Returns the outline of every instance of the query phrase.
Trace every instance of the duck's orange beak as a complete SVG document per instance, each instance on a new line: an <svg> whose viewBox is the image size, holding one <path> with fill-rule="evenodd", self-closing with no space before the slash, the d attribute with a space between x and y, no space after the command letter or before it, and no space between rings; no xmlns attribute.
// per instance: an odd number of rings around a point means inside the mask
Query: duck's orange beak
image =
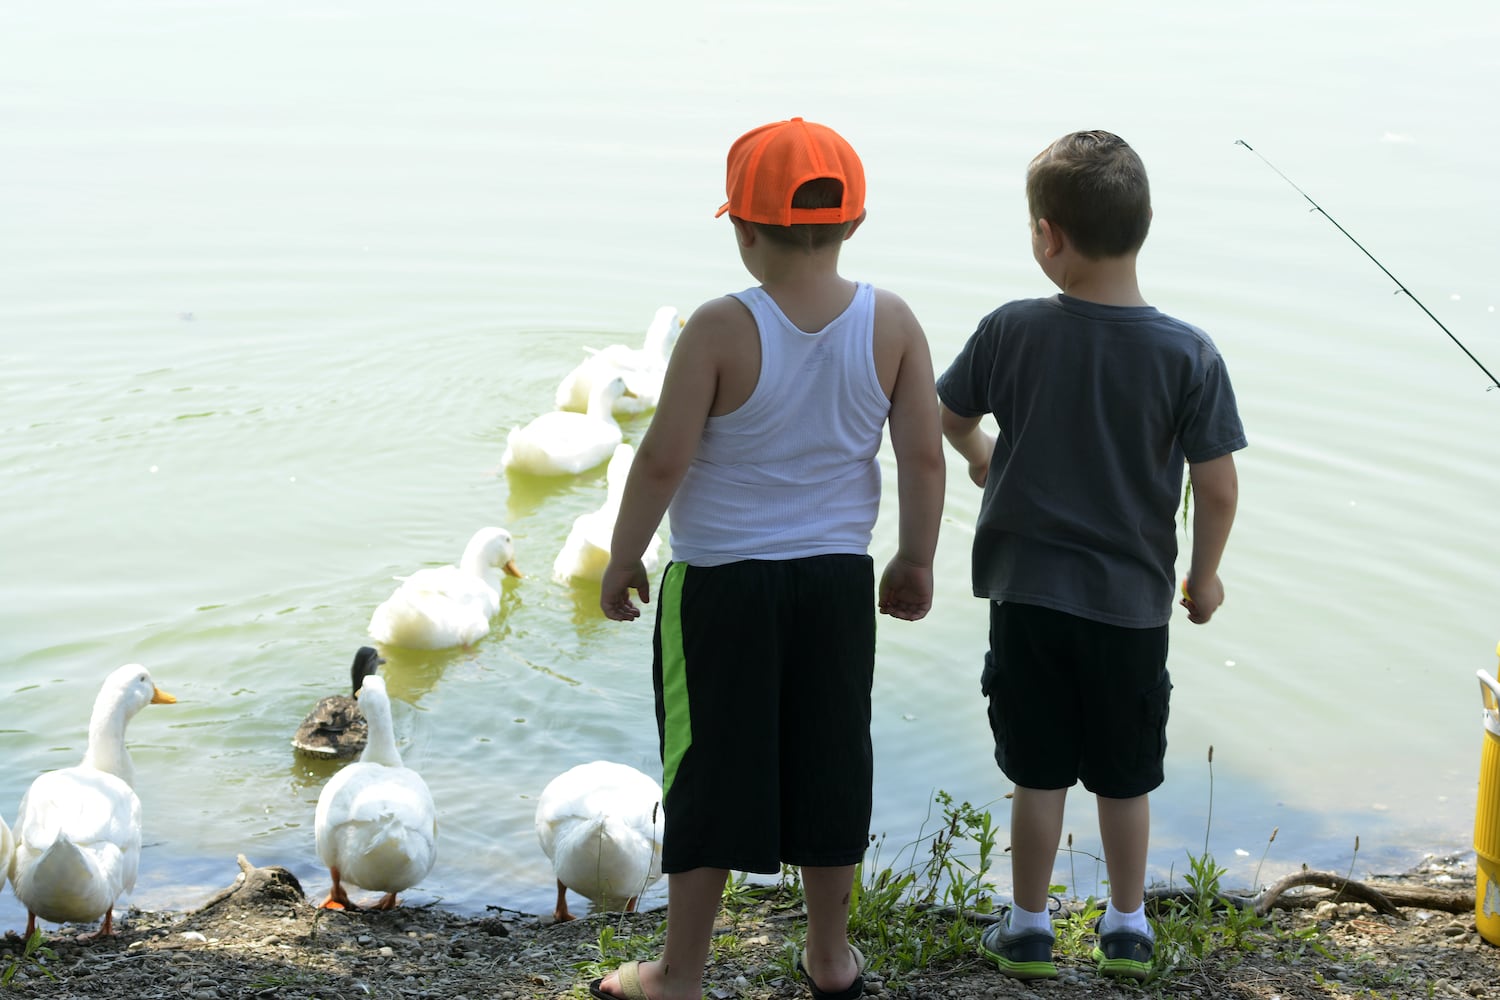
<svg viewBox="0 0 1500 1000"><path fill-rule="evenodd" d="M502 567L503 572L515 578L524 578L522 573L516 565L514 559L507 561Z"/></svg>
<svg viewBox="0 0 1500 1000"><path fill-rule="evenodd" d="M153 688L154 692L150 704L170 704L177 703L176 697L158 687Z"/></svg>

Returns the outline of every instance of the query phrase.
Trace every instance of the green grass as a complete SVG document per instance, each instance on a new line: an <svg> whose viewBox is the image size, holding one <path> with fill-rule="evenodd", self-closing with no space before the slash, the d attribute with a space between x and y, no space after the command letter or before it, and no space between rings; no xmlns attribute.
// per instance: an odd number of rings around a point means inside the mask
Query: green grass
<svg viewBox="0 0 1500 1000"><path fill-rule="evenodd" d="M887 860L885 837L876 838L858 871L850 906L849 937L865 954L868 969L899 991L904 978L937 965L958 969L989 964L978 953L979 938L998 910L992 867L1005 853L992 813L938 791L916 837ZM1156 942L1154 969L1142 985L1145 995L1163 996L1169 980L1214 965L1221 968L1256 950L1265 949L1290 962L1315 954L1328 957L1314 930L1284 931L1223 889L1225 871L1209 853L1207 829L1202 854L1188 853L1182 893L1149 903ZM803 896L798 869L784 867L778 882L752 883L742 872L729 879L724 890L722 914L731 929L715 938L713 958L731 960L742 954L741 921L764 916L766 908L795 917L782 922L787 941L777 961L762 973L766 979L796 977L795 960L804 943ZM1071 885L1053 885L1051 890L1062 904L1054 919L1057 958L1062 963L1092 968L1096 921L1104 913L1104 899L1093 896L1108 884L1100 880L1104 859L1073 847L1071 835L1065 847ZM602 928L597 944L599 959L577 966L586 979L604 975L624 960L654 957L662 947L664 922L649 934L621 935L619 925ZM1077 860L1092 861L1092 888L1087 895L1079 893ZM1364 975L1352 977L1365 990L1399 984ZM1212 752L1209 748L1209 822L1212 816Z"/></svg>
<svg viewBox="0 0 1500 1000"><path fill-rule="evenodd" d="M50 961L55 961L57 957L54 951L45 945L45 939L40 929L36 928L26 940L21 955L13 959L0 974L0 986L10 986L17 973L25 970L29 975L39 973L56 981L56 974L46 965Z"/></svg>

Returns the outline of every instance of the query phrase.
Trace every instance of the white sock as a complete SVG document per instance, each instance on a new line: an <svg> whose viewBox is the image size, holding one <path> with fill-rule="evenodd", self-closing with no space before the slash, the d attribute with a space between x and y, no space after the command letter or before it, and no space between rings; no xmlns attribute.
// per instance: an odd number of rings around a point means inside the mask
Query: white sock
<svg viewBox="0 0 1500 1000"><path fill-rule="evenodd" d="M1108 904L1100 925L1101 932L1130 931L1154 940L1154 934L1145 916L1143 904L1132 912L1125 912L1117 909L1112 900Z"/></svg>
<svg viewBox="0 0 1500 1000"><path fill-rule="evenodd" d="M1049 934L1053 933L1050 915L1045 909L1039 912L1029 911L1013 903L1009 912L1009 929L1014 932L1021 931L1041 931Z"/></svg>

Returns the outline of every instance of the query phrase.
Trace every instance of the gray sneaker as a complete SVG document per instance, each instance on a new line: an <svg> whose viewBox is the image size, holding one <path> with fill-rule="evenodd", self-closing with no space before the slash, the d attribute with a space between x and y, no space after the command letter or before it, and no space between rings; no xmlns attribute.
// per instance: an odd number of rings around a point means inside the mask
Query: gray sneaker
<svg viewBox="0 0 1500 1000"><path fill-rule="evenodd" d="M1114 977L1145 980L1151 972L1154 949L1154 943L1151 937L1131 931L1122 930L1100 933L1098 943L1092 955L1101 974Z"/></svg>
<svg viewBox="0 0 1500 1000"><path fill-rule="evenodd" d="M1016 980L1033 980L1057 978L1058 971L1053 959L1054 934L1038 930L1029 930L1012 933L1008 925L1008 916L989 926L981 936L980 952L996 963L1001 973Z"/></svg>

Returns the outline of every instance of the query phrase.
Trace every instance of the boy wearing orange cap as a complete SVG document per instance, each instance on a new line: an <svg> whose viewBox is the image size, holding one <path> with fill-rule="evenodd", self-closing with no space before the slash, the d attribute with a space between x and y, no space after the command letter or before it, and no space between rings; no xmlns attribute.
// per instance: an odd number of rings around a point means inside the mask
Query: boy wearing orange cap
<svg viewBox="0 0 1500 1000"><path fill-rule="evenodd" d="M1104 974L1143 980L1150 973L1154 939L1142 907L1149 829L1148 793L1162 782L1170 683L1166 667L1184 461L1189 467L1194 508L1192 562L1182 591L1191 622L1206 623L1224 600L1218 569L1238 501L1233 453L1246 444L1226 368L1204 331L1158 312L1141 298L1135 262L1151 221L1149 189L1141 159L1119 136L1097 131L1072 133L1051 144L1029 166L1026 185L1034 257L1062 295L1011 302L987 316L938 383L944 433L984 492L973 547L973 593L990 601L990 647L982 680L1000 768L1016 786L1010 815L1014 906L983 935L981 949L1009 976L1026 980L1057 976L1047 898L1069 787L1079 781L1095 795L1111 895L1094 955ZM998 423L998 438L979 427L986 414Z"/></svg>
<svg viewBox="0 0 1500 1000"><path fill-rule="evenodd" d="M797 964L817 999L859 996L863 958L846 937L854 870L868 845L871 793L870 695L875 649L875 610L913 622L925 616L932 599L932 565L943 501L944 463L930 355L922 328L900 297L838 274L840 246L865 220L863 167L849 143L826 126L795 119L756 128L736 141L729 152L726 205L741 260L759 285L706 303L692 314L673 351L655 416L640 445L622 497L600 599L606 617L627 622L641 614L629 591L649 602L649 582L639 555L668 511L673 560L660 579L653 670L662 758L665 820L663 868L670 875L667 938L659 961L627 964L589 988L595 997L698 1000L719 902L729 870L777 874L783 862L801 866L808 913L806 947ZM897 466L899 546L876 587L869 547L880 495L879 449L888 423Z"/></svg>

